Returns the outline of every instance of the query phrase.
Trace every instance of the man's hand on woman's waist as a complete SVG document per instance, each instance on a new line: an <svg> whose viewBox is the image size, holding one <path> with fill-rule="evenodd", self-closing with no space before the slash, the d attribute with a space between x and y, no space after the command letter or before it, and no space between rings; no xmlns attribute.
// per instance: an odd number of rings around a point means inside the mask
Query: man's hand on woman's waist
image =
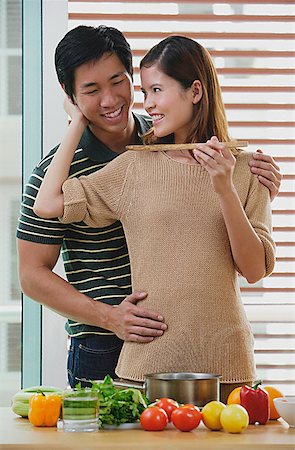
<svg viewBox="0 0 295 450"><path fill-rule="evenodd" d="M164 317L160 314L136 305L138 301L143 300L147 297L148 294L143 292L134 292L123 300L121 304L115 307L113 307L110 313L107 328L114 332L117 336L123 340L141 343L147 343L153 341L155 337L161 336L167 328L167 326L164 322Z"/></svg>

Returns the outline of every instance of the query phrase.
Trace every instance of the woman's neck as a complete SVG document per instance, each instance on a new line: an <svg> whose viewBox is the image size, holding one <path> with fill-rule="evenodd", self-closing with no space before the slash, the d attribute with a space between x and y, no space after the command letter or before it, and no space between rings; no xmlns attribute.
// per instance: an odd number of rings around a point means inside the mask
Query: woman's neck
<svg viewBox="0 0 295 450"><path fill-rule="evenodd" d="M193 164L199 164L194 157L192 151L190 150L170 150L166 152L169 157L177 161L182 163ZM174 134L174 143L177 144L182 144L187 141L187 136L181 133L182 134Z"/></svg>
<svg viewBox="0 0 295 450"><path fill-rule="evenodd" d="M169 150L165 152L170 158L182 163L193 164L199 164L194 157L191 150Z"/></svg>

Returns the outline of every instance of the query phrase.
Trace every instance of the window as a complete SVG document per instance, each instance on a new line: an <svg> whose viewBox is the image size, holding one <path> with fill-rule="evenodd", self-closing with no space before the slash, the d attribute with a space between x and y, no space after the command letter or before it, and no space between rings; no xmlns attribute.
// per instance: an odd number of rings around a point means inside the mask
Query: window
<svg viewBox="0 0 295 450"><path fill-rule="evenodd" d="M20 294L20 286L18 277L17 264L17 252L15 235L15 231L17 227L17 222L19 215L20 199L10 201L10 262L10 271L9 269L10 275L10 297L11 301L19 302Z"/></svg>
<svg viewBox="0 0 295 450"><path fill-rule="evenodd" d="M142 113L142 96L139 86L139 61L150 47L169 34L181 34L196 39L210 51L218 72L232 137L250 142L249 150L254 151L259 147L276 159L284 176L279 197L272 203L274 235L277 245L277 260L275 273L255 285L249 285L241 278L241 287L244 304L255 335L255 351L258 374L266 384L274 384L286 394L295 393L295 314L294 285L295 207L294 203L295 163L293 148L295 143L294 126L295 69L293 24L295 8L291 0L273 0L270 4L264 0L235 1L223 3L216 3L196 0L178 1L148 1L102 2L69 0L69 29L74 28L80 24L93 25L105 24L120 29L129 41L134 54L135 110Z"/></svg>
<svg viewBox="0 0 295 450"><path fill-rule="evenodd" d="M0 131L1 138L0 193L1 206L0 245L1 250L0 267L1 290L0 301L0 338L1 342L0 355L0 376L1 380L0 391L0 406L9 405L13 394L20 389L21 351L21 297L17 274L17 262L15 238L16 222L19 212L21 196L21 116L22 112L21 103L21 80L22 76L21 67L21 0L1 0L0 5Z"/></svg>

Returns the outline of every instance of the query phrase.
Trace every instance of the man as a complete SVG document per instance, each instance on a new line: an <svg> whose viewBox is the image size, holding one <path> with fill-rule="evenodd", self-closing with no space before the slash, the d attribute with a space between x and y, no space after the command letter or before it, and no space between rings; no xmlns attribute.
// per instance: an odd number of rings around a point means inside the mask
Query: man
<svg viewBox="0 0 295 450"><path fill-rule="evenodd" d="M120 222L102 229L92 229L81 223L64 226L57 220L43 220L33 214L33 205L38 189L55 152L57 146L37 165L27 185L22 205L22 212L17 233L19 257L19 272L22 289L28 296L68 318L66 329L71 337L71 344L68 359L68 374L70 385L74 386L81 379L101 379L108 373L115 378L114 371L123 340L127 340L141 343L148 342L163 334L167 327L161 314L136 305L138 301L146 298L148 293L140 292L131 293L130 269L126 243ZM69 31L57 46L55 60L58 79L65 92L80 109L89 125L84 132L71 165L71 176L86 175L102 167L125 150L126 145L141 143L140 135L147 131L151 124L148 118L131 112L133 101L132 70L132 59L130 47L121 32L113 28L102 26L97 28L81 26ZM276 196L280 183L280 172L271 157L257 154L252 170L260 174L262 182L268 186L272 197ZM52 272L61 250L69 283ZM105 58L112 54L114 58Z"/></svg>

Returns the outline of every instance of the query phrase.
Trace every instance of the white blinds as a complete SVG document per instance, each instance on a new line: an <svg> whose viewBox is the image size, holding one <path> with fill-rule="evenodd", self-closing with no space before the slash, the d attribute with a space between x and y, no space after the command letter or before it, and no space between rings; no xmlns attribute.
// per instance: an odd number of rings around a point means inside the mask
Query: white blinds
<svg viewBox="0 0 295 450"><path fill-rule="evenodd" d="M274 235L277 246L277 260L275 273L254 285L249 285L241 279L241 287L244 303L255 334L256 358L258 373L265 383L275 384L285 393L295 393L295 277L295 192L294 120L295 76L294 19L295 7L293 1L276 0L271 2L250 0L246 2L237 0L221 4L203 1L140 1L110 2L69 0L69 29L81 24L93 25L104 24L118 28L125 34L133 49L135 72L135 110L142 111L142 96L139 87L138 62L150 47L169 34L181 34L196 39L210 51L218 71L232 137L250 142L249 150L253 151L259 147L276 158L284 176L280 194L273 203L273 217Z"/></svg>

